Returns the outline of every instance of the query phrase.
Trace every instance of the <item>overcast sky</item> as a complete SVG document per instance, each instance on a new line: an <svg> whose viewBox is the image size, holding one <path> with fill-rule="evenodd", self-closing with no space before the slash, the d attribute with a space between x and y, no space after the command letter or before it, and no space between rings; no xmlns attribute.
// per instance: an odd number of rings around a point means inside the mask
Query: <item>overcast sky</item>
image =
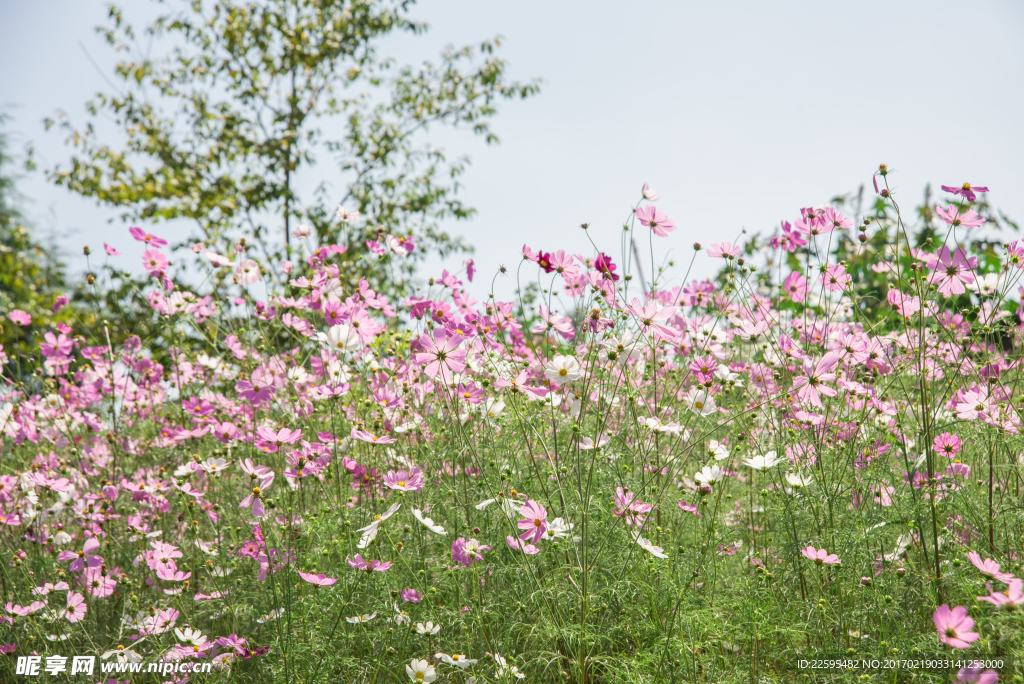
<svg viewBox="0 0 1024 684"><path fill-rule="evenodd" d="M693 241L734 240L742 229L768 231L782 219L793 219L801 206L818 205L868 182L879 161L893 168L898 200L915 204L925 184L988 184L992 203L1020 221L1024 213L1024 3L1015 0L840 2L662 2L445 0L420 2L413 14L432 25L427 36L387 42L385 51L406 62L434 56L445 43L469 44L501 33L513 77L545 79L541 94L524 102L505 103L493 125L503 143L488 147L469 133L438 136L449 155L469 154L474 162L464 178L463 199L479 211L474 219L451 226L476 247L477 295L488 292L490 276L499 264L517 266L522 246L590 252L577 226L586 220L597 243L616 251L622 222L645 180L662 195L658 206L673 217L680 229L659 244L688 261ZM67 161L69 154L59 133L44 133L40 119L64 108L80 123L84 121L83 102L106 85L115 58L91 28L105 18L105 3L93 0L0 0L0 105L8 105L17 144L35 143L43 166ZM81 245L99 249L103 240L130 247L125 225L107 222L116 213L48 185L40 174L28 174L19 184L38 227L54 232L76 270L82 269ZM153 17L151 0L122 1L128 19ZM132 249L121 266L136 266L141 249ZM187 237L157 226L153 231L171 238Z"/></svg>

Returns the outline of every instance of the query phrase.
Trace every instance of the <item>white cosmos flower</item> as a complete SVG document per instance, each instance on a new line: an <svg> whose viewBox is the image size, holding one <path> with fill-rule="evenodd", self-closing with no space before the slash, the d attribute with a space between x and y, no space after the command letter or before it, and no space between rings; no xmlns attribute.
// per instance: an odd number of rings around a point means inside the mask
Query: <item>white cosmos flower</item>
<svg viewBox="0 0 1024 684"><path fill-rule="evenodd" d="M706 416L717 412L717 406L714 399L707 390L692 387L684 398L684 403L689 410L697 415Z"/></svg>
<svg viewBox="0 0 1024 684"><path fill-rule="evenodd" d="M756 470L764 470L770 468L779 463L781 459L776 456L776 452L772 451L762 455L746 459L744 459L744 464Z"/></svg>
<svg viewBox="0 0 1024 684"><path fill-rule="evenodd" d="M229 257L220 254L212 250L205 250L203 253L210 261L214 267L232 266L234 264Z"/></svg>
<svg viewBox="0 0 1024 684"><path fill-rule="evenodd" d="M375 618L377 614L376 612L369 614L364 614L352 617L346 617L346 621L352 624L356 624L368 622Z"/></svg>
<svg viewBox="0 0 1024 684"><path fill-rule="evenodd" d="M636 540L637 545L647 551L655 557L665 559L669 557L665 554L663 548L655 545L649 540L641 536L637 535Z"/></svg>
<svg viewBox="0 0 1024 684"><path fill-rule="evenodd" d="M307 238L313 234L313 227L307 224L300 224L292 230L292 236L299 240Z"/></svg>
<svg viewBox="0 0 1024 684"><path fill-rule="evenodd" d="M208 638L199 631L188 627L183 628L175 628L174 633L181 642L198 646L200 646L206 643Z"/></svg>
<svg viewBox="0 0 1024 684"><path fill-rule="evenodd" d="M352 223L360 220L360 213L356 210L351 210L353 211L346 210L344 206L339 205L336 210L335 215L338 218L343 222Z"/></svg>
<svg viewBox="0 0 1024 684"><path fill-rule="evenodd" d="M726 446L715 440L709 440L708 447L709 454L716 459L714 460L721 461L729 458L729 452Z"/></svg>
<svg viewBox="0 0 1024 684"><path fill-rule="evenodd" d="M433 520L424 516L421 510L414 508L412 510L413 516L434 533L440 535L445 535L446 531L442 526L435 524Z"/></svg>
<svg viewBox="0 0 1024 684"><path fill-rule="evenodd" d="M574 528L574 524L568 523L562 518L558 517L548 522L548 526L544 534L544 538L549 539L554 539L565 538L569 536Z"/></svg>
<svg viewBox="0 0 1024 684"><path fill-rule="evenodd" d="M353 352L358 350L361 346L358 335L346 324L340 324L329 327L327 334L318 333L318 338L329 347L332 351L343 352Z"/></svg>
<svg viewBox="0 0 1024 684"><path fill-rule="evenodd" d="M423 623L416 623L414 626L414 630L421 635L434 635L438 634L441 628L440 624L436 625L430 621L425 624Z"/></svg>
<svg viewBox="0 0 1024 684"><path fill-rule="evenodd" d="M490 420L495 420L501 415L505 407L505 403L502 399L492 397L485 400L480 407L480 411L484 417Z"/></svg>
<svg viewBox="0 0 1024 684"><path fill-rule="evenodd" d="M664 433L679 434L683 428L678 423L674 422L662 423L662 421L654 417L650 417L643 419L643 423L650 429L655 432Z"/></svg>
<svg viewBox="0 0 1024 684"><path fill-rule="evenodd" d="M701 484L705 484L709 485L715 482L722 480L725 475L725 471L716 464L705 467L694 475L694 480Z"/></svg>
<svg viewBox="0 0 1024 684"><path fill-rule="evenodd" d="M452 656L442 653L436 653L435 657L447 664L456 666L462 668L466 668L478 662L478 660L466 658L467 656L459 654L453 654Z"/></svg>
<svg viewBox="0 0 1024 684"><path fill-rule="evenodd" d="M525 675L519 671L517 667L513 665L508 665L506 659L499 654L495 653L493 657L494 657L496 668L495 675L500 678L509 675L519 679L524 679Z"/></svg>
<svg viewBox="0 0 1024 684"><path fill-rule="evenodd" d="M400 610L396 601L394 604L395 617L391 619L397 624L402 625L407 625L411 622L411 618L409 616L406 612Z"/></svg>
<svg viewBox="0 0 1024 684"><path fill-rule="evenodd" d="M203 461L200 465L204 471L210 474L216 474L226 470L229 464L225 458L214 458Z"/></svg>
<svg viewBox="0 0 1024 684"><path fill-rule="evenodd" d="M394 503L384 513L377 517L368 525L355 531L363 533L361 538L357 545L357 549L364 549L375 539L378 534L380 524L392 516L400 507L401 503Z"/></svg>
<svg viewBox="0 0 1024 684"><path fill-rule="evenodd" d="M129 649L125 649L123 646L119 646L117 649L113 649L103 653L100 657L105 660L113 656L118 663L139 663L143 659L141 655ZM142 640L137 640L136 643L137 643Z"/></svg>
<svg viewBox="0 0 1024 684"><path fill-rule="evenodd" d="M407 674L413 682L428 684L436 680L436 675L435 668L425 660L413 659L406 667Z"/></svg>
<svg viewBox="0 0 1024 684"><path fill-rule="evenodd" d="M791 472L786 473L786 480L792 487L804 487L808 486L813 482L813 478L809 475L803 475L799 473Z"/></svg>
<svg viewBox="0 0 1024 684"><path fill-rule="evenodd" d="M581 375L579 362L574 357L570 356L556 355L552 360L548 362L545 368L545 377L560 386L579 379Z"/></svg>

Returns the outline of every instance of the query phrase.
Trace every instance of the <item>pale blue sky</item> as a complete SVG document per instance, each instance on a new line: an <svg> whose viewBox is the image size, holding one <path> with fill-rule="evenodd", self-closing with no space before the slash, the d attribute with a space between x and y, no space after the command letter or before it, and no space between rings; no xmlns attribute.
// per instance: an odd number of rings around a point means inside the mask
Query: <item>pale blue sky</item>
<svg viewBox="0 0 1024 684"><path fill-rule="evenodd" d="M742 229L767 231L780 220L868 182L879 161L894 167L897 197L909 206L918 201L925 182L989 184L991 202L1024 221L1024 3L1011 0L807 2L659 2L447 0L416 5L414 15L432 24L426 37L388 41L384 49L404 62L433 57L444 43L469 43L500 34L515 78L543 77L543 93L529 101L503 104L494 126L503 143L489 148L470 134L436 136L449 154L468 153L474 162L464 178L463 199L480 213L471 221L451 226L477 247L478 280L486 281L499 264L517 266L522 243L545 249L588 250L577 226L586 220L596 241L614 254L621 224L644 181L655 187L680 229L659 245L688 260L692 241L733 240ZM78 43L107 74L115 58L91 29L105 18L104 3L91 0L0 0L0 104L14 105L12 130L22 142L33 141L43 163L59 163L69 156L58 133L43 133L40 120L61 107L82 123L84 101L107 86ZM83 243L99 250L104 240L130 246L126 227L106 222L115 213L50 186L36 173L20 184L38 226L56 229L74 267L84 266L78 256ZM150 0L121 2L129 18L153 16ZM121 266L138 267L138 249L127 253ZM490 286L477 284L476 294L485 294ZM153 230L178 239L167 227Z"/></svg>

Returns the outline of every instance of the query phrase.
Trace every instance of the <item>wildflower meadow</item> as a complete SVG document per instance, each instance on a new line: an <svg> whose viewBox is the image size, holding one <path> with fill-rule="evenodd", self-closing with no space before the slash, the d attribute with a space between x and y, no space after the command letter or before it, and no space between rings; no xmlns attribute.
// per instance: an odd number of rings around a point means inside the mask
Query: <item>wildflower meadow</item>
<svg viewBox="0 0 1024 684"><path fill-rule="evenodd" d="M373 290L363 272L398 272L418 247L415 235L379 231L360 245L323 243L307 224L291 228L291 260L268 259L243 239L224 246L198 241L175 253L162 236L136 227L92 251L88 304L99 322L82 335L63 295L38 310L4 311L5 329L33 328L24 353L4 352L0 471L0 680L18 681L211 682L805 682L1020 682L1022 561L1021 306L1024 242L1005 240L1016 227L988 207L985 187L953 184L909 218L888 189L892 171L877 169L871 202L799 209L771 233L700 246L694 228L658 209L656 192L645 184L615 230L582 225L572 245L528 245L499 270L464 261L397 295ZM120 326L104 294L124 268L119 247L133 240L145 243L145 335ZM482 280L515 285L515 298L474 300L466 285ZM332 221L342 234L364 224L359 212L339 206ZM47 662L95 655L92 678ZM192 284L171 277L183 254L194 266ZM715 266L715 279L689 277L700 262Z"/></svg>

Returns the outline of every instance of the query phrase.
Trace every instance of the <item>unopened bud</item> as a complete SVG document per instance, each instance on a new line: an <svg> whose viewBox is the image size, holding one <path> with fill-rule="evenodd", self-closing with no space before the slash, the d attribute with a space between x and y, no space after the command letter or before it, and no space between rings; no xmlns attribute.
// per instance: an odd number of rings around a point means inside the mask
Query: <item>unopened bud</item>
<svg viewBox="0 0 1024 684"><path fill-rule="evenodd" d="M700 243L696 242L693 245L693 249L696 251L700 251L702 248Z"/></svg>

